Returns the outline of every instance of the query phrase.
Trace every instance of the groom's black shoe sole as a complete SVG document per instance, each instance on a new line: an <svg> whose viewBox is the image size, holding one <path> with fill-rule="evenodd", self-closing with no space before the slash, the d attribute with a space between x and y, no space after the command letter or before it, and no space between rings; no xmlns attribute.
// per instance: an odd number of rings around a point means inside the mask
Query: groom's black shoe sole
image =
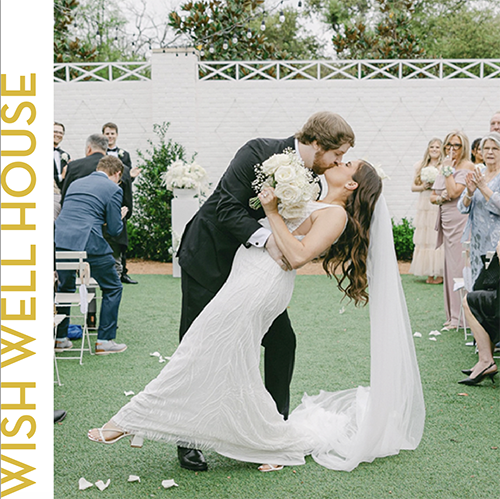
<svg viewBox="0 0 500 499"><path fill-rule="evenodd" d="M186 448L182 447L178 447L178 456L179 462L181 467L193 471L207 471L208 467L204 457L200 450Z"/></svg>

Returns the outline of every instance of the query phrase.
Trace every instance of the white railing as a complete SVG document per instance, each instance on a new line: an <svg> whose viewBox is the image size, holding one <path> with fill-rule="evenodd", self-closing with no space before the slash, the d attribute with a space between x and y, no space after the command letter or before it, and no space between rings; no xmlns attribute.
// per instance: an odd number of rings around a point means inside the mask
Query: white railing
<svg viewBox="0 0 500 499"><path fill-rule="evenodd" d="M54 66L54 82L60 83L97 81L102 82L125 81L146 81L151 80L151 62L123 62L101 63L56 63Z"/></svg>
<svg viewBox="0 0 500 499"><path fill-rule="evenodd" d="M337 80L400 79L455 79L459 78L474 79L485 79L500 78L500 59L472 59L468 60L462 59L451 60L431 59L429 60L393 60L297 61L222 61L212 62L200 61L198 64L200 80L229 80L233 81L248 80Z"/></svg>
<svg viewBox="0 0 500 499"><path fill-rule="evenodd" d="M332 60L306 61L197 61L199 81L216 80L242 81L249 80L333 80L406 79L493 79L500 78L500 59L429 59L425 60L352 60L336 61ZM151 62L113 62L111 63L62 63L54 65L54 82L78 82L97 81L102 82L125 81L151 81Z"/></svg>

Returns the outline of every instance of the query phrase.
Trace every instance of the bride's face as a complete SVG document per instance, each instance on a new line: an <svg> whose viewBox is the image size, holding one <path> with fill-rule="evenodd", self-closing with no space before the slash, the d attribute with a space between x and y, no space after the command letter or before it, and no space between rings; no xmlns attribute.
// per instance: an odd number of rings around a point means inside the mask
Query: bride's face
<svg viewBox="0 0 500 499"><path fill-rule="evenodd" d="M324 174L327 181L329 185L336 186L340 186L344 185L352 180L353 175L354 175L362 162L359 160L354 160L346 163L340 163L334 168L328 169Z"/></svg>

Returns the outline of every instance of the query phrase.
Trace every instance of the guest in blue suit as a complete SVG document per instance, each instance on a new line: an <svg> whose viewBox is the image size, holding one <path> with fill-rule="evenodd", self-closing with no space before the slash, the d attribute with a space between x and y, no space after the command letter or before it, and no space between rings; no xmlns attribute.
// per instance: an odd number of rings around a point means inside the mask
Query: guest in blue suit
<svg viewBox="0 0 500 499"><path fill-rule="evenodd" d="M111 248L103 237L102 228L105 223L109 235L116 236L124 229L122 220L128 209L122 206L122 189L118 186L123 170L123 164L119 159L112 156L104 156L99 162L96 171L85 177L74 181L67 190L62 209L55 225L55 243L57 251L86 251L92 274L102 290L102 300L97 341L94 353L101 355L123 352L127 348L125 344L115 343L119 307L122 293L122 285L116 271ZM67 337L69 319L65 319L58 328L55 349L61 352L69 349L73 346ZM75 271L59 271L59 292L75 292ZM57 312L68 315L69 310L62 306Z"/></svg>

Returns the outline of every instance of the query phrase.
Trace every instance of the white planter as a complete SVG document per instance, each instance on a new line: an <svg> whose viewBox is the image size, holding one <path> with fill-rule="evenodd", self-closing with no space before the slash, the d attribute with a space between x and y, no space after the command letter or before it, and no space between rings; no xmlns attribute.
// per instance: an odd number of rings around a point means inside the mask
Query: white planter
<svg viewBox="0 0 500 499"><path fill-rule="evenodd" d="M199 199L195 197L197 194L197 189L185 189L173 188L174 197L171 202L172 232L180 236L182 236L184 229L187 224L199 209ZM176 256L173 256L173 277L181 277L181 270Z"/></svg>
<svg viewBox="0 0 500 499"><path fill-rule="evenodd" d="M174 197L178 199L190 199L194 198L197 194L197 190L193 188L188 189L182 188L174 188L173 191Z"/></svg>

